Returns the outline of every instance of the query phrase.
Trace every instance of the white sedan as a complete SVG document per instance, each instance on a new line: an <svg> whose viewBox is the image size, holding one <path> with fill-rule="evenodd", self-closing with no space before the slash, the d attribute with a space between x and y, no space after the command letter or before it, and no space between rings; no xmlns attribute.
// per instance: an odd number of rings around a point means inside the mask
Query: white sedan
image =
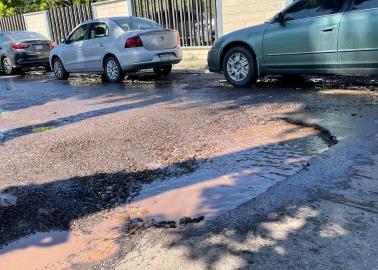
<svg viewBox="0 0 378 270"><path fill-rule="evenodd" d="M70 73L97 73L104 74L109 82L121 82L124 78L127 72L134 72L140 70L153 68L156 73L162 75L167 75L171 72L173 64L179 63L182 59L183 54L180 44L180 37L178 32L174 30L167 30L155 22L147 19L135 17L115 17L113 18L98 19L84 22L75 28L67 38L63 40L61 44L52 50L50 56L50 64L57 78L61 80L67 79Z"/></svg>

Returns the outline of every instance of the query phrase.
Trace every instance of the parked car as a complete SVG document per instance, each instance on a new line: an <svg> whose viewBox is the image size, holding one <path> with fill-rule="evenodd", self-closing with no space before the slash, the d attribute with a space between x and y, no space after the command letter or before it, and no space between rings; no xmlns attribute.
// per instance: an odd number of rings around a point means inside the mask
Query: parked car
<svg viewBox="0 0 378 270"><path fill-rule="evenodd" d="M76 27L63 43L52 50L50 56L50 60L51 66L55 74L58 79L66 79L70 73L80 72L79 73L87 72L104 74L106 79L110 82L119 82L124 79L126 72L132 72L144 69L148 69L152 68L158 74L168 75L172 69L172 65L180 62L183 56L180 44L180 37L177 31L165 29L155 22L147 19L135 17L116 17L112 18L98 19L85 22Z"/></svg>
<svg viewBox="0 0 378 270"><path fill-rule="evenodd" d="M221 37L214 45L208 54L208 62L210 70L214 72L223 72L229 83L236 87L247 87L256 81L258 77L273 74L277 75L304 74L362 74L373 75L378 74L378 0L298 0L264 24L244 29Z"/></svg>
<svg viewBox="0 0 378 270"><path fill-rule="evenodd" d="M0 49L1 69L8 75L18 74L23 69L27 69L31 67L40 66L50 67L49 62L49 56L51 49L56 45L52 41L40 34L32 32L0 32Z"/></svg>

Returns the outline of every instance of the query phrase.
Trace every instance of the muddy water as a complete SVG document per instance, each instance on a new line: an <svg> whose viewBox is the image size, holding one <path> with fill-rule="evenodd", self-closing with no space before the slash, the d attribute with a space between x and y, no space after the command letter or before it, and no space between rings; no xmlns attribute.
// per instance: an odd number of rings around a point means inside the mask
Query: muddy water
<svg viewBox="0 0 378 270"><path fill-rule="evenodd" d="M155 182L145 187L138 197L137 196L127 210L142 214L144 218L152 218L156 220L173 220L177 221L184 216L194 217L203 215L207 218L214 217L224 211L231 210L244 203L261 193L278 181L284 180L303 169L306 165L307 161L315 155L327 150L327 145L316 135L316 131L310 128L301 128L287 123L286 125L269 125L262 127L255 127L244 129L232 135L223 145L223 150L215 156L198 170L192 174L162 182Z"/></svg>
<svg viewBox="0 0 378 270"><path fill-rule="evenodd" d="M80 264L84 264L102 261L112 256L119 248L115 241L122 233L122 226L125 221L113 213L107 213L104 217L103 221L93 226L90 230L85 232L79 231L73 231L69 232L63 231L55 231L44 233L38 233L14 242L0 249L0 269L9 270L62 269L70 269L72 265Z"/></svg>
<svg viewBox="0 0 378 270"><path fill-rule="evenodd" d="M309 159L327 149L326 144L316 135L316 131L310 128L303 128L289 124L274 124L257 127L247 128L231 135L226 139L218 142L220 146L217 154L204 164L194 173L164 181L158 181L144 187L142 191L131 204L104 215L104 220L85 232L80 231L39 233L17 241L0 250L0 269L69 269L73 265L90 263L101 261L114 255L119 249L116 239L123 235L122 229L126 220L130 215L134 217L153 218L159 220L178 220L182 217L187 216L193 217L203 215L208 219L220 214L224 211L232 209L258 195L278 181L284 181L290 176L302 170Z"/></svg>

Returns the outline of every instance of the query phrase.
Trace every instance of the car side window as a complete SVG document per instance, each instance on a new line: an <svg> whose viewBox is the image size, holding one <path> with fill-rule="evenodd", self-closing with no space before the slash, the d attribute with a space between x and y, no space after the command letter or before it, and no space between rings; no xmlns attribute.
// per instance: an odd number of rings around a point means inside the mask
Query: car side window
<svg viewBox="0 0 378 270"><path fill-rule="evenodd" d="M328 15L338 13L342 11L344 4L344 0L301 0L296 3L290 7L285 11L285 20L289 21L314 17Z"/></svg>
<svg viewBox="0 0 378 270"><path fill-rule="evenodd" d="M375 8L378 8L378 0L355 0L353 6L352 10L363 10Z"/></svg>
<svg viewBox="0 0 378 270"><path fill-rule="evenodd" d="M109 36L109 30L108 26L104 23L94 23L90 25L92 26L91 27L89 37L90 39L101 38Z"/></svg>
<svg viewBox="0 0 378 270"><path fill-rule="evenodd" d="M87 24L80 26L79 28L74 31L68 39L67 42L67 44L73 43L75 42L84 40L85 38L86 33L88 26Z"/></svg>
<svg viewBox="0 0 378 270"><path fill-rule="evenodd" d="M0 34L0 43L3 43L4 41L4 35Z"/></svg>

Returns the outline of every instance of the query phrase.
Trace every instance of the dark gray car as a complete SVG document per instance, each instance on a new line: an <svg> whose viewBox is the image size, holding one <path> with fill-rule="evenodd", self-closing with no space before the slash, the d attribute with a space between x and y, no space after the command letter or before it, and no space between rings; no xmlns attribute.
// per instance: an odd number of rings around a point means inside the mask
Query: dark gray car
<svg viewBox="0 0 378 270"><path fill-rule="evenodd" d="M44 66L48 69L50 68L49 63L49 55L52 48L55 47L55 43L40 34L32 32L0 32L0 56L1 62L0 68L8 75L18 74L22 70L37 66Z"/></svg>

